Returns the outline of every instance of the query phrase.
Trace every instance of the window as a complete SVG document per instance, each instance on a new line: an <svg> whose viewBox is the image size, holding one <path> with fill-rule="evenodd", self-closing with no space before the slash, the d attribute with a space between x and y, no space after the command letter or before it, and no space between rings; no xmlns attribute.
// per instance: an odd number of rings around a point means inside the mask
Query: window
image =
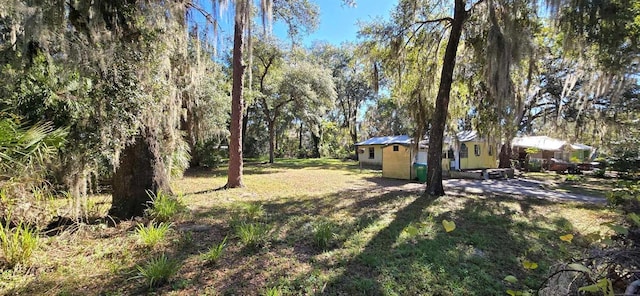
<svg viewBox="0 0 640 296"><path fill-rule="evenodd" d="M475 156L480 156L481 153L480 146L476 144L474 146L474 152Z"/></svg>
<svg viewBox="0 0 640 296"><path fill-rule="evenodd" d="M491 156L493 155L493 145L489 145L488 155Z"/></svg>
<svg viewBox="0 0 640 296"><path fill-rule="evenodd" d="M454 150L452 149L448 149L450 150L443 151L442 154L442 158L445 159L454 159Z"/></svg>
<svg viewBox="0 0 640 296"><path fill-rule="evenodd" d="M399 146L398 145L394 145L393 147L393 151L399 151Z"/></svg>
<svg viewBox="0 0 640 296"><path fill-rule="evenodd" d="M369 147L368 150L369 155L369 159L374 159L375 157L375 151L373 147Z"/></svg>
<svg viewBox="0 0 640 296"><path fill-rule="evenodd" d="M466 145L467 144L462 143L460 149L460 158L468 158L468 149Z"/></svg>

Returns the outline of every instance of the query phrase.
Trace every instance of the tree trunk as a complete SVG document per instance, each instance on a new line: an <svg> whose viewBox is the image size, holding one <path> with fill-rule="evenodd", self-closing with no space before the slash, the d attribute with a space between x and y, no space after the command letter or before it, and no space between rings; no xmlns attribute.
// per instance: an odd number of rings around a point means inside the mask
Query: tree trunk
<svg viewBox="0 0 640 296"><path fill-rule="evenodd" d="M351 123L350 124L350 128L349 130L353 145L354 145L359 142L358 141L357 130L356 123L355 122ZM355 156L354 160L358 160L358 156L359 157L357 149L356 148L354 152Z"/></svg>
<svg viewBox="0 0 640 296"><path fill-rule="evenodd" d="M242 147L244 147L246 143L245 142L247 138L246 136L248 123L249 119L250 113L253 109L252 105L251 105L247 107L244 113L242 121L242 138L243 142L242 143Z"/></svg>
<svg viewBox="0 0 640 296"><path fill-rule="evenodd" d="M273 164L274 163L275 153L275 120L270 120L268 124L269 142L269 163Z"/></svg>
<svg viewBox="0 0 640 296"><path fill-rule="evenodd" d="M303 145L302 147L303 133L303 124L301 121L299 129L299 142L298 149L299 153L302 153Z"/></svg>
<svg viewBox="0 0 640 296"><path fill-rule="evenodd" d="M112 197L112 206L108 215L122 219L130 219L130 218L143 215L148 203L151 199L147 192L156 193L160 191L168 194L172 194L168 178L163 159L160 152L160 144L155 133L148 129L140 135L136 137L135 142L124 149L117 169L113 176L112 181L113 192Z"/></svg>
<svg viewBox="0 0 640 296"><path fill-rule="evenodd" d="M441 196L445 194L442 182L442 169L441 165L444 131L448 113L448 108L450 97L450 93L455 65L458 46L464 22L466 18L465 4L465 0L455 0L454 17L452 21L450 34L445 53L438 92L436 100L435 114L432 120L432 125L429 136L427 183L426 193L432 196Z"/></svg>
<svg viewBox="0 0 640 296"><path fill-rule="evenodd" d="M245 18L242 16L236 16L235 20L234 31L233 66L233 77L232 100L230 134L229 153L228 180L225 188L235 188L244 186L242 178L243 172L242 143L242 127L244 102L243 97L243 82L245 67L243 60L243 35L245 24Z"/></svg>
<svg viewBox="0 0 640 296"><path fill-rule="evenodd" d="M321 133L318 135L312 132L311 134L314 146L313 155L312 153L312 158L320 158L320 149Z"/></svg>
<svg viewBox="0 0 640 296"><path fill-rule="evenodd" d="M511 157L512 151L510 142L507 142L502 145L499 156L499 168L510 168L511 166Z"/></svg>

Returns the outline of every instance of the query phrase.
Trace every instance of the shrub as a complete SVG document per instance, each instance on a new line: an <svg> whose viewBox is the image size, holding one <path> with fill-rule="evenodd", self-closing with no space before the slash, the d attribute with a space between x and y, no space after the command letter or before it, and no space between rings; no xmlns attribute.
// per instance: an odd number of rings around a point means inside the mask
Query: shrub
<svg viewBox="0 0 640 296"><path fill-rule="evenodd" d="M164 239L172 224L162 222L158 224L150 223L147 227L142 224L138 224L136 228L136 233L140 240L145 246L152 247L156 245Z"/></svg>
<svg viewBox="0 0 640 296"><path fill-rule="evenodd" d="M538 172L542 171L542 163L543 163L541 159L539 159L533 158L529 160L528 165L528 171L534 172Z"/></svg>
<svg viewBox="0 0 640 296"><path fill-rule="evenodd" d="M264 245L268 240L269 226L263 223L240 223L236 228L236 234L244 245L249 248L256 248Z"/></svg>
<svg viewBox="0 0 640 296"><path fill-rule="evenodd" d="M10 229L8 221L6 226L0 223L0 243L6 262L10 268L12 268L19 264L28 264L34 251L37 247L38 243L38 232L21 223L13 229Z"/></svg>
<svg viewBox="0 0 640 296"><path fill-rule="evenodd" d="M600 168L595 170L593 175L594 177L603 178L605 177L606 169L602 168Z"/></svg>
<svg viewBox="0 0 640 296"><path fill-rule="evenodd" d="M610 205L622 209L626 213L637 213L640 209L640 182L626 181L620 181L617 186L617 188L607 194L607 200Z"/></svg>
<svg viewBox="0 0 640 296"><path fill-rule="evenodd" d="M220 243L212 246L207 252L203 254L204 259L210 263L214 263L219 259L223 252L226 246L227 237L225 237Z"/></svg>
<svg viewBox="0 0 640 296"><path fill-rule="evenodd" d="M168 259L164 253L161 257L154 258L149 261L143 266L138 266L136 267L139 273L138 276L140 278L144 278L148 283L150 288L156 287L161 285L167 282L171 277L175 275L180 268L180 263L176 260Z"/></svg>
<svg viewBox="0 0 640 296"><path fill-rule="evenodd" d="M173 197L167 194L160 191L156 195L149 191L148 193L151 198L151 204L147 211L147 215L156 220L161 222L165 222L169 221L176 215L186 209L186 207L182 201L178 198Z"/></svg>
<svg viewBox="0 0 640 296"><path fill-rule="evenodd" d="M325 221L320 221L315 224L313 228L313 239L315 246L323 250L327 249L329 247L331 240L334 236L334 226L331 222Z"/></svg>

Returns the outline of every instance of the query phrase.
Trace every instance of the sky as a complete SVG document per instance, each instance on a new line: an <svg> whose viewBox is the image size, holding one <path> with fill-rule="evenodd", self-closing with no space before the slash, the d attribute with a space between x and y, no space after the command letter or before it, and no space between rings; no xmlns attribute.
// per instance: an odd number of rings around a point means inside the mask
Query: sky
<svg viewBox="0 0 640 296"><path fill-rule="evenodd" d="M351 7L343 4L343 0L311 0L319 6L320 12L320 22L316 31L309 35L303 37L303 43L306 47L312 44L316 41L324 41L335 45L339 45L344 42L355 42L357 39L357 34L359 29L358 22L372 22L380 17L385 19L389 18L390 13L397 3L397 0L356 0L356 7ZM286 28L282 23L275 22L273 25L273 33L286 42L288 39ZM221 26L224 35L231 35L233 29L232 24L232 17L224 16Z"/></svg>
<svg viewBox="0 0 640 296"><path fill-rule="evenodd" d="M343 4L342 0L316 0L315 3L319 6L320 12L320 22L317 31L303 38L304 44L309 45L316 41L324 41L336 45L346 42L355 42L357 39L357 34L359 29L358 22L369 22L374 21L381 17L385 19L389 18L390 13L397 3L397 0L356 0L356 7L351 7ZM286 27L282 24L274 23L274 33L281 38L287 40Z"/></svg>

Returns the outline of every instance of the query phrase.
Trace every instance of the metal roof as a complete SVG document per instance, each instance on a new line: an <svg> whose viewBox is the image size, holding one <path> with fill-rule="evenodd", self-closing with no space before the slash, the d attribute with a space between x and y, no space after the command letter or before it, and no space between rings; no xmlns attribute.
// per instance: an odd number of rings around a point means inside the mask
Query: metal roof
<svg viewBox="0 0 640 296"><path fill-rule="evenodd" d="M478 137L478 135L477 131L462 131L456 134L457 137L459 142L468 142L474 140Z"/></svg>
<svg viewBox="0 0 640 296"><path fill-rule="evenodd" d="M402 144L411 144L412 142L412 138L407 135L397 135L399 136L394 136L374 137L359 143L355 144L355 146L370 145L379 145Z"/></svg>
<svg viewBox="0 0 640 296"><path fill-rule="evenodd" d="M576 144L571 144L571 149L576 150L593 150L593 147L586 145L578 143L574 143Z"/></svg>
<svg viewBox="0 0 640 296"><path fill-rule="evenodd" d="M384 145L399 144L408 145L413 143L413 139L407 135L401 135L397 136L392 136L374 137L356 144L354 146L371 145ZM462 131L456 134L458 141L463 142L467 142L475 140L478 136L477 131ZM428 138L420 142L421 147L428 147ZM450 137L445 136L444 140L445 144L450 142Z"/></svg>
<svg viewBox="0 0 640 296"><path fill-rule="evenodd" d="M566 141L561 140L545 136L525 136L523 137L517 137L512 140L512 146L528 148L535 148L543 150L552 151L558 151L562 150L563 146L567 145Z"/></svg>

